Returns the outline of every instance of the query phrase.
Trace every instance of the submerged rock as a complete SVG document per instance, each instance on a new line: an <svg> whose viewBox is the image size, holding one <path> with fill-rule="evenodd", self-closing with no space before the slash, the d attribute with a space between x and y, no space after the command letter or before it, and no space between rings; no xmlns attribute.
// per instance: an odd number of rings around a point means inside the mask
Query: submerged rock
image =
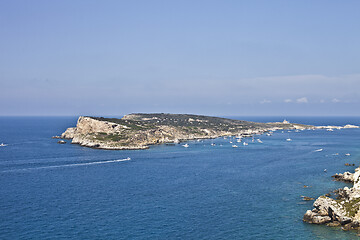
<svg viewBox="0 0 360 240"><path fill-rule="evenodd" d="M347 163L343 164L346 166L355 166L355 164Z"/></svg>
<svg viewBox="0 0 360 240"><path fill-rule="evenodd" d="M300 196L302 197L304 201L310 201L315 199L310 197L304 196Z"/></svg>
<svg viewBox="0 0 360 240"><path fill-rule="evenodd" d="M340 222L336 221L332 221L334 222L330 222L325 225L332 227L336 227L341 226Z"/></svg>

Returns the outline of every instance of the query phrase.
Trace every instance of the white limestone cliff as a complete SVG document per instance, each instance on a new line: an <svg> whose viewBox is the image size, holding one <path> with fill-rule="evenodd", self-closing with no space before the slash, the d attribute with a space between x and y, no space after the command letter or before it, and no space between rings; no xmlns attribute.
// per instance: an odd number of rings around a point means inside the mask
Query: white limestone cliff
<svg viewBox="0 0 360 240"><path fill-rule="evenodd" d="M360 167L356 169L354 174L348 174L350 173L343 174L347 180L351 180L354 184L352 188L345 187L337 191L339 195L337 199L333 199L325 196L321 196L313 203L314 209L312 210L308 210L305 214L303 218L305 222L316 224L326 224L330 226L341 226L345 230L356 229L360 229Z"/></svg>

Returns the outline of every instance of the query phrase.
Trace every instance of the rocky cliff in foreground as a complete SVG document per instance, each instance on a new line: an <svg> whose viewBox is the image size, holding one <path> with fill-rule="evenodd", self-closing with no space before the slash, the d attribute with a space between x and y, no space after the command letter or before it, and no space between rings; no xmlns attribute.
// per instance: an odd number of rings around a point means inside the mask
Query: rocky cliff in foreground
<svg viewBox="0 0 360 240"><path fill-rule="evenodd" d="M206 116L185 114L143 114L142 113L125 115L122 119L112 118L90 117L79 117L76 127L68 128L61 136L61 138L68 139L72 139L72 143L94 148L119 150L124 149L145 149L154 144L169 143L174 143L187 140L215 138L225 136L239 135L246 136L254 134L260 134L266 131L271 131L281 129L299 129L314 128L313 126L297 124L292 124L287 122L281 123L260 123Z"/></svg>
<svg viewBox="0 0 360 240"><path fill-rule="evenodd" d="M353 182L354 184L352 188L345 187L345 188L337 190L338 195L336 199L324 196L320 196L313 204L314 208L313 210L308 210L305 214L303 218L305 222L316 224L325 224L329 226L341 226L343 230L347 230L356 229L360 230L360 168L357 168L353 174L348 172L341 174L337 174L332 176L337 180L348 182Z"/></svg>

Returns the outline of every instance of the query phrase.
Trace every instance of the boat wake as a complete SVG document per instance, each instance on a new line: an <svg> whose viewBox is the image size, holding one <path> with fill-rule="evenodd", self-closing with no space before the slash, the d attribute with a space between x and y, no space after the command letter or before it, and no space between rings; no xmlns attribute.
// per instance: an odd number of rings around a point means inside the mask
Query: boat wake
<svg viewBox="0 0 360 240"><path fill-rule="evenodd" d="M313 151L316 152L320 152L324 150L321 148Z"/></svg>
<svg viewBox="0 0 360 240"><path fill-rule="evenodd" d="M2 171L3 173L8 172L27 171L32 170L49 169L54 168L73 167L82 166L93 165L111 163L115 163L119 162L130 161L131 159L129 156L128 158L122 159L112 160L102 161L83 163L65 164L61 165L57 165L40 167L27 168L19 169L14 169L10 170Z"/></svg>

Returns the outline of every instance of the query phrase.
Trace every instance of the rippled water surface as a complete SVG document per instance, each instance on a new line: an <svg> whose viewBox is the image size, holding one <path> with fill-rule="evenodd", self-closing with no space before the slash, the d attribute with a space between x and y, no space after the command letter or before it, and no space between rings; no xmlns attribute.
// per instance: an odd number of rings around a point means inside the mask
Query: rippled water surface
<svg viewBox="0 0 360 240"><path fill-rule="evenodd" d="M188 142L190 147L158 145L147 150L125 151L112 151L91 149L69 144L59 145L51 136L61 134L67 127L76 125L76 117L1 117L0 122L0 143L9 144L0 148L0 239L357 239L355 232L344 232L339 229L302 223L302 217L306 210L312 208L312 202L304 202L300 196L316 197L346 185L330 179L335 172L353 171L355 167L346 167L345 162L359 165L360 153L360 129L335 130L331 132L323 130L293 132L277 131L271 136L257 136L263 143L246 139L250 145L233 148L229 138ZM344 125L348 123L360 125L360 118L289 118L293 122L321 125L326 124ZM237 117L240 119L256 121L282 121L282 118Z"/></svg>

